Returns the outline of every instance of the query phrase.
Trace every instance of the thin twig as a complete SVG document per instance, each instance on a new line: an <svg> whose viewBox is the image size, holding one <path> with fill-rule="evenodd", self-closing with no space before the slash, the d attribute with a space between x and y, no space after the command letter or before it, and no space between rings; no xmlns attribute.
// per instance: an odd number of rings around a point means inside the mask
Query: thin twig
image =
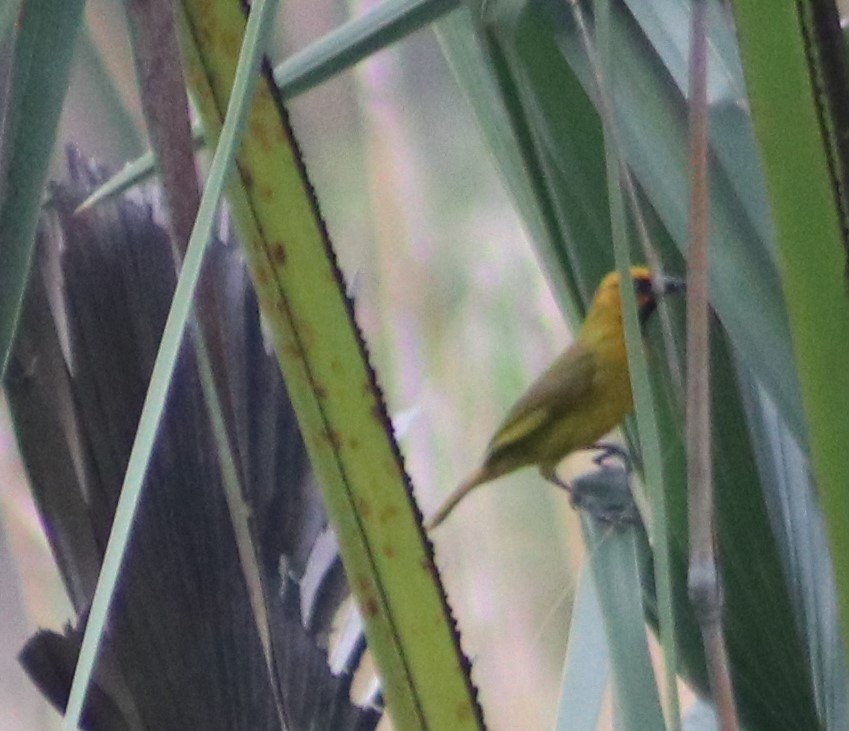
<svg viewBox="0 0 849 731"><path fill-rule="evenodd" d="M692 9L690 72L690 130L691 154L690 242L688 256L687 337L687 420L688 512L690 551L688 590L701 629L708 669L709 680L721 731L735 731L738 726L722 626L722 593L714 535L714 503L712 469L709 350L708 272L708 178L707 57L706 0L693 0Z"/></svg>

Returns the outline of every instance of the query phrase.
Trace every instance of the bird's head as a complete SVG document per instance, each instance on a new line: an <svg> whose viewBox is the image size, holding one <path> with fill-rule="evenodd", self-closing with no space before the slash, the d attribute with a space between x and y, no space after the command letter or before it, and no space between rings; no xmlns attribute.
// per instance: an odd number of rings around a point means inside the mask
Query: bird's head
<svg viewBox="0 0 849 731"><path fill-rule="evenodd" d="M658 297L684 291L686 285L682 279L671 277L662 277L654 284L649 269L642 266L633 266L630 270L632 284L635 292L640 324L645 325L651 315L656 310ZM621 281L619 273L615 271L605 276L598 288L591 307L591 311L598 309L612 312L621 313L621 294L620 289Z"/></svg>

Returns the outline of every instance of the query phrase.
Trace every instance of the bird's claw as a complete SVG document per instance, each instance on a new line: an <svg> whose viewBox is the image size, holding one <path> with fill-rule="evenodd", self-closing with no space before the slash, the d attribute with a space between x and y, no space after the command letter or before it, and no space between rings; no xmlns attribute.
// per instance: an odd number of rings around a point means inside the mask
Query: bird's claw
<svg viewBox="0 0 849 731"><path fill-rule="evenodd" d="M544 479L554 485L566 491L570 496L570 503L573 498L573 487L570 483L561 479L557 474L555 470L540 471Z"/></svg>
<svg viewBox="0 0 849 731"><path fill-rule="evenodd" d="M545 480L568 492L570 507L591 515L600 522L619 528L638 523L640 517L630 493L627 477L631 469L631 462L628 453L618 445L610 443L600 443L591 448L602 451L592 460L603 470L616 470L604 463L612 457L619 457L624 464L624 492L617 495L598 491L598 487L587 481L585 477L579 478L577 483L566 482L557 475L555 470L540 471Z"/></svg>
<svg viewBox="0 0 849 731"><path fill-rule="evenodd" d="M632 471L632 461L630 455L627 450L620 445L612 442L598 442L588 449L600 452L591 459L599 467L604 468L607 460L615 457L621 460L626 471L630 474Z"/></svg>

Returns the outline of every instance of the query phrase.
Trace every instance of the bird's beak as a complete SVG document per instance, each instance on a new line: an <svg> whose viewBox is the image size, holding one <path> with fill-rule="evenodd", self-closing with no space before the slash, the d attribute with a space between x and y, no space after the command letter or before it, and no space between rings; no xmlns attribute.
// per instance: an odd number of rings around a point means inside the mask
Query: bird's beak
<svg viewBox="0 0 849 731"><path fill-rule="evenodd" d="M681 294L686 291L686 282L684 279L676 277L663 277L662 282L662 295L668 295Z"/></svg>

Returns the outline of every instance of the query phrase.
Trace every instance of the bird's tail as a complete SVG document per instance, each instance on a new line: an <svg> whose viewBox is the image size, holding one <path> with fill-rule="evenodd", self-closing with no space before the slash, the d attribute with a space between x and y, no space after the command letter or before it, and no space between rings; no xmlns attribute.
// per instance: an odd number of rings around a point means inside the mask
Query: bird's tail
<svg viewBox="0 0 849 731"><path fill-rule="evenodd" d="M435 514L425 522L425 529L431 531L440 525L448 516L462 499L474 488L492 479L492 475L483 466L471 475L454 490L442 504Z"/></svg>

